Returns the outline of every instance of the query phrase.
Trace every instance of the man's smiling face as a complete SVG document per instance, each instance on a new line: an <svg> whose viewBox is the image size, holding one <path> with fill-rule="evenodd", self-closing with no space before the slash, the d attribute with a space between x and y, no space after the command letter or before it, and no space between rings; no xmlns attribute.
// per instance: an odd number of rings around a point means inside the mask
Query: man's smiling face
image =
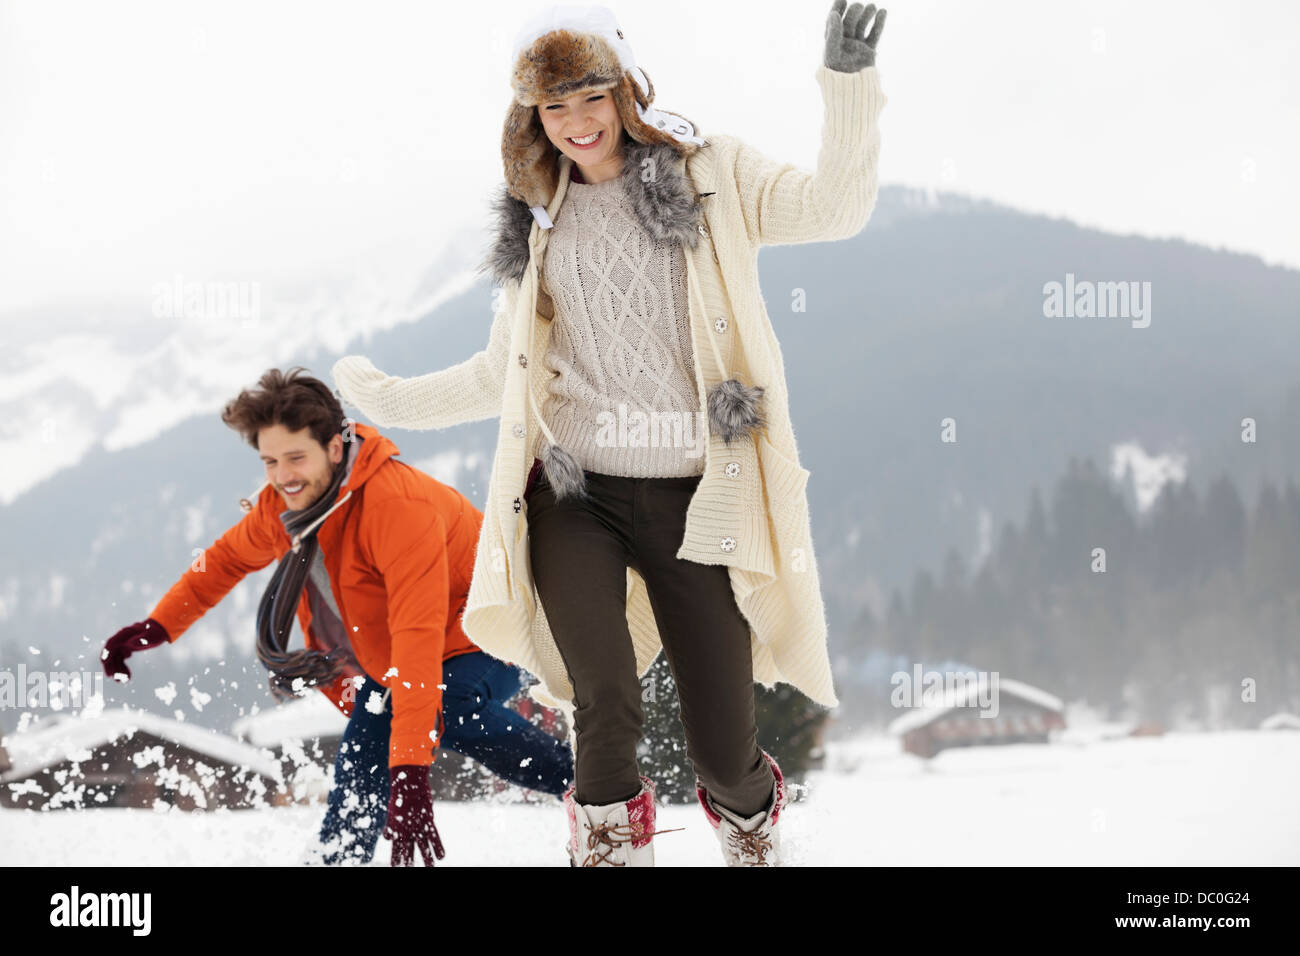
<svg viewBox="0 0 1300 956"><path fill-rule="evenodd" d="M342 460L343 446L342 435L335 435L326 446L322 446L312 435L310 429L304 428L296 432L289 432L281 423L259 429L257 439L257 448L266 468L266 477L281 496L288 510L300 511L313 505L329 487L334 467Z"/></svg>

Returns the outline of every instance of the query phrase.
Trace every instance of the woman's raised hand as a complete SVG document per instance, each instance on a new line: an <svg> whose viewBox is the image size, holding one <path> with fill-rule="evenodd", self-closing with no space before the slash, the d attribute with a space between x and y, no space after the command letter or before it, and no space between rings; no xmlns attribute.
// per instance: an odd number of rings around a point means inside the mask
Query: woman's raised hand
<svg viewBox="0 0 1300 956"><path fill-rule="evenodd" d="M846 7L847 0L835 0L827 17L825 32L825 67L836 71L850 73L875 65L876 48L885 22L886 10L876 8L875 4L852 3ZM870 33L866 34L866 27L874 14L874 21Z"/></svg>

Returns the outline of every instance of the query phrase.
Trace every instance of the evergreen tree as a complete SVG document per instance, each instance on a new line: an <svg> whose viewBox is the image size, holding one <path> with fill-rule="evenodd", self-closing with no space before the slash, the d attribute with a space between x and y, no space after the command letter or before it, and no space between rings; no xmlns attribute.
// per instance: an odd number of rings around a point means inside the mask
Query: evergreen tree
<svg viewBox="0 0 1300 956"><path fill-rule="evenodd" d="M1219 569L1225 569L1238 576L1242 572L1247 526L1246 510L1233 484L1226 474L1221 474L1211 485L1206 496L1203 541L1202 547L1206 561L1207 571L1212 572Z"/></svg>

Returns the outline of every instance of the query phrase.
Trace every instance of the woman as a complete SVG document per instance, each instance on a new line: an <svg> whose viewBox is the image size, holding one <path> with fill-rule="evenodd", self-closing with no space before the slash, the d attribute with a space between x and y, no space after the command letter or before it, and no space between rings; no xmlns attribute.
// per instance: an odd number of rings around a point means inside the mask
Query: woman
<svg viewBox="0 0 1300 956"><path fill-rule="evenodd" d="M502 286L488 348L456 367L409 379L387 376L361 357L342 358L333 371L342 396L381 425L431 429L501 415L499 439L464 624L476 644L535 673L543 683L534 695L569 712L576 739L575 784L566 795L571 863L585 865L652 865L655 806L653 782L639 775L634 754L642 722L639 681L662 645L675 678L699 799L729 865L772 865L781 859L777 826L786 799L780 770L756 744L753 682L787 681L826 707L836 705L826 648L826 626L809 533L804 470L797 459L780 352L759 292L756 262L759 245L844 239L861 231L875 203L881 92L874 59L885 11L837 0L827 18L825 62L816 74L825 102L823 137L815 175L769 160L732 136L701 136L689 120L652 108L653 89L608 9L555 7L520 33L502 147L506 181L489 268Z"/></svg>

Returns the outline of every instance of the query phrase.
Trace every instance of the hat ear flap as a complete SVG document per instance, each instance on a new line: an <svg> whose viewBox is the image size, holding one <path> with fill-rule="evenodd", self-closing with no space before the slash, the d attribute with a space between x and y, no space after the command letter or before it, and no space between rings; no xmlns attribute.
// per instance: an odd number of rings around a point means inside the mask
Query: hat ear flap
<svg viewBox="0 0 1300 956"><path fill-rule="evenodd" d="M502 137L502 152L506 185L511 195L525 202L529 207L549 205L558 187L558 152L548 139L534 105L526 107L512 101L508 110Z"/></svg>
<svg viewBox="0 0 1300 956"><path fill-rule="evenodd" d="M648 94L642 91L629 72L623 72L619 83L613 90L615 102L622 123L629 136L637 142L648 145L668 145L681 155L691 155L696 149L695 144L681 142L669 132L651 125L642 120L637 110L637 102L647 108L653 100L654 88L648 74L642 71L649 87Z"/></svg>

